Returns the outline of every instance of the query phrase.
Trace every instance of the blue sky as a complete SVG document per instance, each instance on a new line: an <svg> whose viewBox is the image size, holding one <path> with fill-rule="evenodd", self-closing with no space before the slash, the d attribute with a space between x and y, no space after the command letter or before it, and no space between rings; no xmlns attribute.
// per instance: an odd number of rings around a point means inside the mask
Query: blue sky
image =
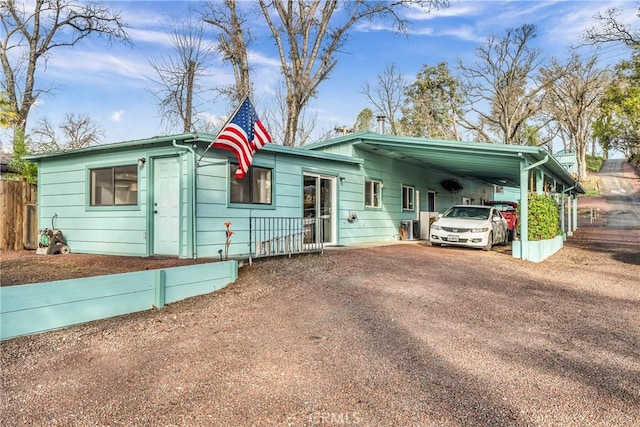
<svg viewBox="0 0 640 427"><path fill-rule="evenodd" d="M627 10L625 19L634 20L638 2L628 1L451 1L450 7L427 14L415 10L407 11L411 26L409 36L396 35L379 23L359 25L352 33L351 39L329 79L320 85L318 97L311 101L310 106L317 115L316 134L321 134L337 126L351 126L362 108L373 108L361 92L364 82L374 83L377 76L391 63L411 81L424 64L435 65L443 61L448 62L453 72L458 59L467 62L475 60L474 49L491 34L501 34L505 29L529 23L538 25L538 37L535 41L547 56L566 57L570 47L580 43L585 30L593 25L595 14L612 6ZM67 113L89 115L104 131L103 143L144 138L166 133L177 133L179 129L166 129L161 126L155 101L149 90L154 74L148 59L152 56L166 55L169 51L168 23L172 18L181 19L187 15L189 6L198 7L198 2L148 1L114 1L106 3L115 10L121 10L134 46L116 44L109 46L101 39L90 39L73 48L55 50L38 77L39 87L54 87L52 96L43 97L32 110L28 127L34 126L39 118L46 116L56 126ZM255 99L259 113L267 103L279 81L279 60L267 28L256 22L251 25L258 38L250 56L254 69ZM231 69L217 60L212 63L210 82L204 82L205 86L232 82ZM600 51L601 64L614 64L629 54L622 46L607 46ZM204 105L206 117L221 119L231 107L213 98ZM593 47L582 47L578 51L583 54L593 53ZM7 148L6 136L2 136L3 146Z"/></svg>

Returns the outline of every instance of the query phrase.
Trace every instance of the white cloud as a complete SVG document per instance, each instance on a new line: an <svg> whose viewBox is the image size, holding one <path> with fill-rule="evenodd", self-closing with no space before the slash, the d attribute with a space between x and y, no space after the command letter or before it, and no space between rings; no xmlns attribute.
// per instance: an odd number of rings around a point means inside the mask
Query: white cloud
<svg viewBox="0 0 640 427"><path fill-rule="evenodd" d="M429 12L416 5L411 6L405 16L408 19L412 21L418 21L431 20L443 18L459 18L477 16L483 13L487 6L486 2L452 2L449 7L437 9L433 9Z"/></svg>
<svg viewBox="0 0 640 427"><path fill-rule="evenodd" d="M117 123L122 121L124 117L125 111L123 110L117 110L119 111L115 111L111 114L110 119L113 122Z"/></svg>

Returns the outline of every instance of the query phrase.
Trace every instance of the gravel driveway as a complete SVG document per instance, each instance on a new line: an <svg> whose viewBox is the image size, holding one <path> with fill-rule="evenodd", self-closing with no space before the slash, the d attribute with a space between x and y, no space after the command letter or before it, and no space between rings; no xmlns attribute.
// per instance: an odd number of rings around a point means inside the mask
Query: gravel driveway
<svg viewBox="0 0 640 427"><path fill-rule="evenodd" d="M35 425L62 426L108 425L115 426L261 426L286 425L441 426L499 425L570 426L638 426L640 415L640 241L604 248L591 246L588 232L602 227L584 228L558 253L538 265L512 258L508 250L488 252L455 248L437 248L424 244L403 244L373 248L328 250L322 255L266 260L241 269L238 281L222 291L172 304L160 310L130 315L2 343L2 396L0 411L3 426Z"/></svg>

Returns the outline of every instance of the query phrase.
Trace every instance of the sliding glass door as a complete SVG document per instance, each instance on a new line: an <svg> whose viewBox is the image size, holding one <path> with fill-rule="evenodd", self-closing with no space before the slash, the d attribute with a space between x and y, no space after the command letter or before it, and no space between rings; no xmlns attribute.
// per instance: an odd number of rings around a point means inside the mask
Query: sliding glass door
<svg viewBox="0 0 640 427"><path fill-rule="evenodd" d="M309 244L322 243L331 245L336 243L335 207L336 203L335 185L336 179L335 177L312 174L304 174L304 191L303 214L306 226L305 243Z"/></svg>

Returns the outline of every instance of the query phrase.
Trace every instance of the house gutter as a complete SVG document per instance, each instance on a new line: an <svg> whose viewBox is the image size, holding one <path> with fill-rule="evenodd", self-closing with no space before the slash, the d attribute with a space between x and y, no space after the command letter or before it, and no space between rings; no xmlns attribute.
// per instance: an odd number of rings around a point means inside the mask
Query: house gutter
<svg viewBox="0 0 640 427"><path fill-rule="evenodd" d="M196 260L197 256L197 248L196 211L197 201L196 197L197 193L197 175L195 172L195 167L189 167L188 171L189 181L191 184L190 200L187 204L187 209L191 211L187 213L190 223L188 227L191 231L191 257ZM196 154L192 147L184 145L179 145L176 139L172 139L172 145L179 149L185 149L190 152L195 163ZM193 141L197 141L197 136Z"/></svg>

